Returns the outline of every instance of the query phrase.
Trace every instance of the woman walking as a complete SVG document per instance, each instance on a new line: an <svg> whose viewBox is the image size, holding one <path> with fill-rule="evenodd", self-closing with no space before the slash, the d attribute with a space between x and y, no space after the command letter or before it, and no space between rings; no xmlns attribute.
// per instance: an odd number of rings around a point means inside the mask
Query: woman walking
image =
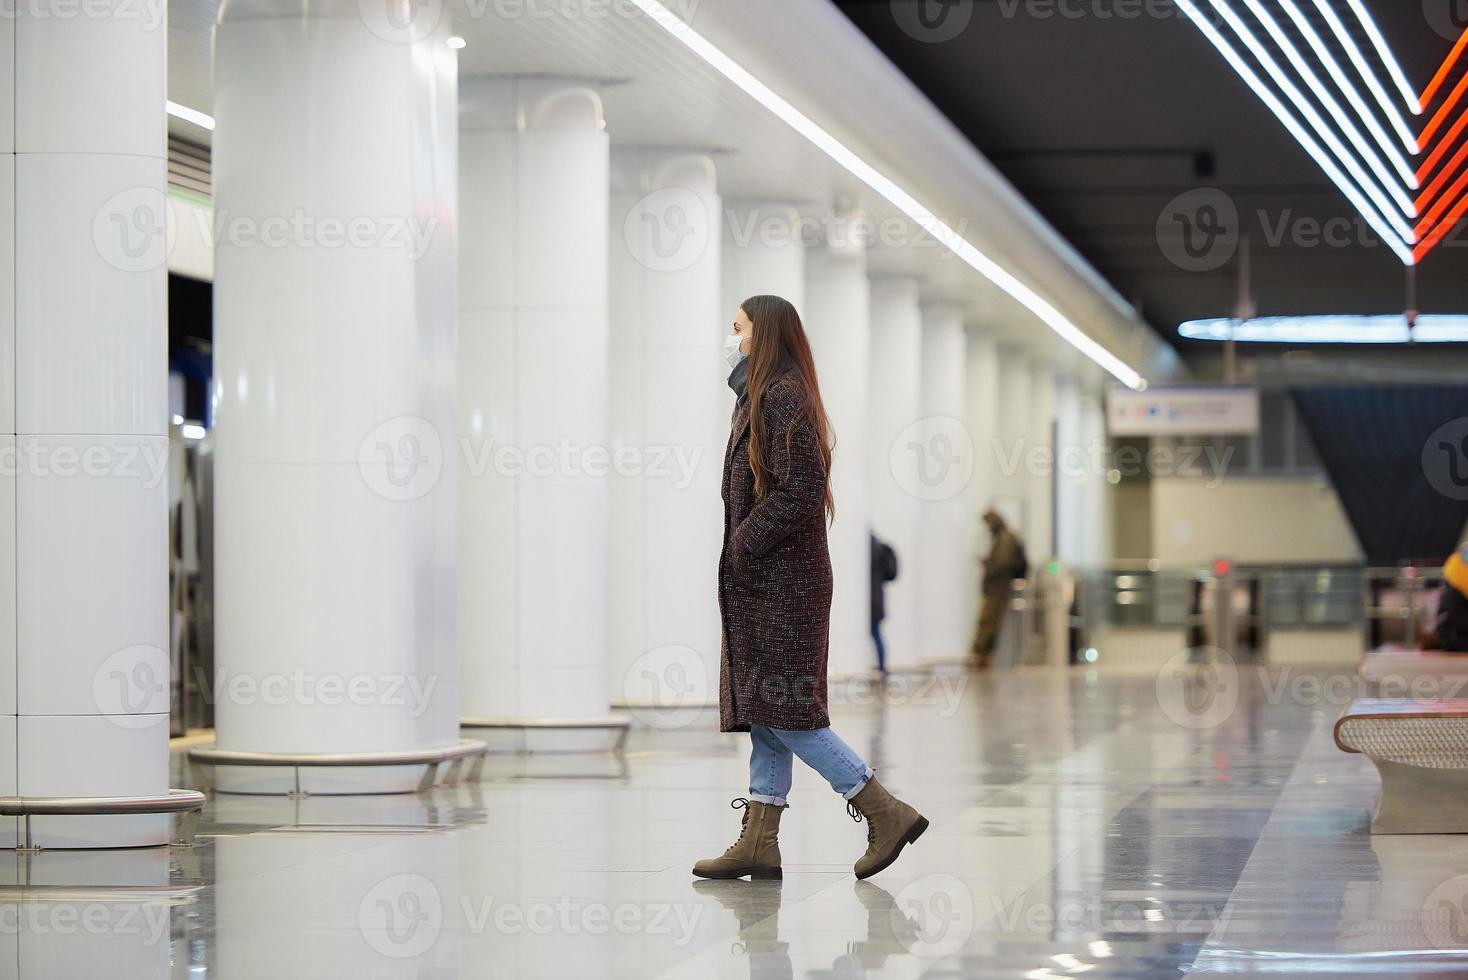
<svg viewBox="0 0 1468 980"><path fill-rule="evenodd" d="M827 656L832 580L825 519L835 512L829 486L831 440L808 341L796 309L782 297L756 296L742 304L724 348L732 371L728 382L738 397L723 469L724 541L719 570L719 597L723 628L720 677L720 730L751 733L750 792L730 805L744 810L740 837L721 857L697 861L692 873L703 878L781 878L778 826L791 785L794 755L818 772L846 801L852 819L867 821L868 848L853 868L858 878L870 877L890 865L929 825L922 815L884 790L862 758L831 730L827 710Z"/></svg>

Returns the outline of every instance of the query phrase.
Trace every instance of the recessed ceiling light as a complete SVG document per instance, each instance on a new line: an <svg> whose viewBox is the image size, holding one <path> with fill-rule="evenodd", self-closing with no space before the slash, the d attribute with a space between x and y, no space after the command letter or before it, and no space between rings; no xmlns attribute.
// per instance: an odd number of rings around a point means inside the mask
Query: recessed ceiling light
<svg viewBox="0 0 1468 980"><path fill-rule="evenodd" d="M462 36L452 36L447 39L447 45L453 49L461 49L466 47L467 42Z"/></svg>
<svg viewBox="0 0 1468 980"><path fill-rule="evenodd" d="M168 114L211 131L215 128L215 121L212 116L168 100L166 104L166 110Z"/></svg>

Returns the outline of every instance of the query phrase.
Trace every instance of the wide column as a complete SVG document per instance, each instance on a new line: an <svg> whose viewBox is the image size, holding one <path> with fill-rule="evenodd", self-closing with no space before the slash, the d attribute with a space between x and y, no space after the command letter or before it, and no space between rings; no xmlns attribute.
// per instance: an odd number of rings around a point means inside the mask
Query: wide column
<svg viewBox="0 0 1468 980"><path fill-rule="evenodd" d="M456 55L446 46L447 24L413 39L364 20L352 3L300 4L228 0L216 31L213 169L218 240L215 290L217 731L220 749L288 753L365 753L449 745L457 740L455 507L457 443L454 415L456 156ZM302 789L317 792L411 791L420 773L401 768L302 770ZM293 787L288 770L221 769L221 788L280 793Z"/></svg>
<svg viewBox="0 0 1468 980"><path fill-rule="evenodd" d="M1086 467L1083 485L1081 528L1082 540L1080 561L1085 565L1095 567L1110 563L1112 546L1111 503L1112 485L1106 463L1108 459L1105 411L1103 397L1099 391L1091 390L1081 394L1081 439L1086 455Z"/></svg>
<svg viewBox="0 0 1468 980"><path fill-rule="evenodd" d="M925 420L916 435L914 452L922 454L914 488L920 501L920 540L918 557L919 615L919 655L925 658L961 658L967 650L969 626L967 615L968 571L971 562L965 493L973 469L973 435L966 423L967 340L963 308L956 303L930 303L922 307L921 374L921 412Z"/></svg>
<svg viewBox="0 0 1468 980"><path fill-rule="evenodd" d="M982 557L988 552L989 536L980 516L991 507L996 506L1000 472L998 452L995 445L1000 433L1000 366L998 349L994 336L981 328L975 327L969 330L966 343L965 420L974 451L974 466L964 494L965 526L964 619L971 631L977 621L982 585Z"/></svg>
<svg viewBox="0 0 1468 980"><path fill-rule="evenodd" d="M1055 390L1056 448L1055 492L1057 504L1055 511L1056 526L1053 531L1055 542L1054 553L1069 565L1084 563L1084 535L1086 516L1083 510L1083 501L1087 492L1086 475L1087 460L1082 431L1081 391L1078 380L1073 376L1063 376L1056 379Z"/></svg>
<svg viewBox="0 0 1468 980"><path fill-rule="evenodd" d="M868 470L871 483L871 524L874 532L896 550L900 570L898 579L887 586L884 632L890 668L914 667L921 654L919 635L920 595L920 489L928 452L921 443L922 322L917 281L907 276L872 280L871 289L870 428Z"/></svg>
<svg viewBox="0 0 1468 980"><path fill-rule="evenodd" d="M1031 373L1027 355L1021 348L1001 347L999 353L999 408L996 424L996 440L985 461L996 467L994 506L1016 533L1027 539L1029 534L1030 474L1034 468L1032 452L1037 446L1031 432ZM1027 551L1034 555L1033 546L1026 540ZM985 533L985 554L989 545L989 536Z"/></svg>
<svg viewBox="0 0 1468 980"><path fill-rule="evenodd" d="M612 454L633 464L613 470L610 489L610 551L616 571L609 579L610 679L611 698L633 705L682 706L717 703L720 637L717 579L723 525L720 481L729 425L729 391L721 350L734 312L721 309L720 205L713 160L705 154L630 149L613 154L610 236L610 350L609 415ZM643 715L656 723L683 723L687 716Z"/></svg>
<svg viewBox="0 0 1468 980"><path fill-rule="evenodd" d="M1053 495L1057 469L1055 431L1055 377L1052 367L1042 362L1031 365L1029 401L1030 412L1028 420L1030 448L1034 450L1033 455L1027 452L1026 459L1028 469L1026 519L1027 552L1032 562L1045 561L1056 553L1052 515Z"/></svg>
<svg viewBox="0 0 1468 980"><path fill-rule="evenodd" d="M0 794L32 796L155 795L168 789L166 279L164 89L167 31L162 12L105 2L84 17L21 3L0 22L0 315L0 548L7 557L0 564ZM135 846L167 842L167 816L35 818L35 843L47 847ZM0 844L14 844L16 820L3 817Z"/></svg>
<svg viewBox="0 0 1468 980"><path fill-rule="evenodd" d="M870 635L870 509L868 458L869 315L870 307L864 245L857 241L842 239L811 247L806 254L805 307L801 313L813 347L822 394L835 441L830 479L836 515L828 531L833 573L829 668L836 675L874 670L875 654Z"/></svg>
<svg viewBox="0 0 1468 980"><path fill-rule="evenodd" d="M607 300L609 152L599 93L583 81L530 78L466 78L461 88L461 209L464 238L461 252L459 414L468 460L460 507L461 601L461 662L465 716L506 720L602 718L609 707L607 646L608 472L615 465L607 444Z"/></svg>

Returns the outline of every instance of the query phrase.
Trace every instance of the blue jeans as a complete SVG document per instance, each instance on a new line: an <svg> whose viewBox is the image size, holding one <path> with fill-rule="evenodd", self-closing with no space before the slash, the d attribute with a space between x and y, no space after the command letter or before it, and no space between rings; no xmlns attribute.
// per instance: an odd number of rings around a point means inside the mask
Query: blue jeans
<svg viewBox="0 0 1468 980"><path fill-rule="evenodd" d="M793 780L793 757L797 756L827 780L835 791L848 800L857 795L874 774L874 770L829 727L805 731L782 730L754 724L751 728L752 750L750 760L750 800L776 806L784 806Z"/></svg>

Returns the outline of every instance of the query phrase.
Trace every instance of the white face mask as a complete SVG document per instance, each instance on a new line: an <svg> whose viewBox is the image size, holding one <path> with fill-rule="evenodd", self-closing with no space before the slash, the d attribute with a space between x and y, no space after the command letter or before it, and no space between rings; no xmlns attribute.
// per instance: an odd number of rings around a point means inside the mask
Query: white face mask
<svg viewBox="0 0 1468 980"><path fill-rule="evenodd" d="M723 348L724 358L732 371L747 355L740 349L745 337L731 334L725 337Z"/></svg>

